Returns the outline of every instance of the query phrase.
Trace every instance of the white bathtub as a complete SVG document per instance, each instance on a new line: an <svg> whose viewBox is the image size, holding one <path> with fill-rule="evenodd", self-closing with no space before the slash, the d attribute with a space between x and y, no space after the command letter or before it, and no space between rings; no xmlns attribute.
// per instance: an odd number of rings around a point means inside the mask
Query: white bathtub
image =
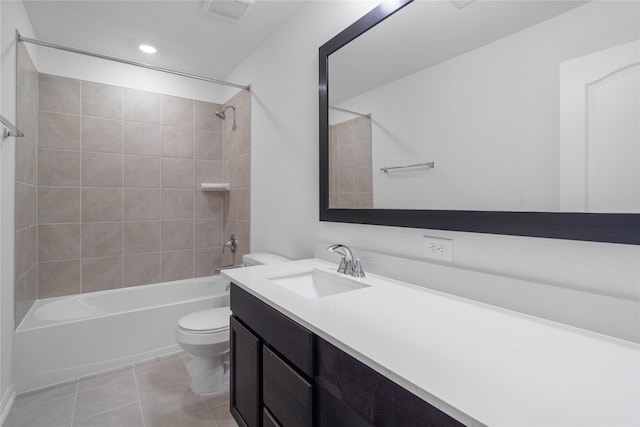
<svg viewBox="0 0 640 427"><path fill-rule="evenodd" d="M37 300L16 331L14 342L14 378L16 391L20 393L71 380L80 377L114 369L152 358L181 351L174 338L175 331L179 318L188 313L202 309L229 305L228 281L219 276L207 277L55 298Z"/></svg>

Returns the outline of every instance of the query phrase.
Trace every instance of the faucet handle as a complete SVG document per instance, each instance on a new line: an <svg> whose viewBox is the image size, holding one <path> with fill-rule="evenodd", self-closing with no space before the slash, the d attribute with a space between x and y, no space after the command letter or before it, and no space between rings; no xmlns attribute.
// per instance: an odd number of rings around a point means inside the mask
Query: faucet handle
<svg viewBox="0 0 640 427"><path fill-rule="evenodd" d="M225 248L229 248L232 253L235 253L238 247L238 240L236 235L232 233L228 241L224 244L222 248L222 252L224 252Z"/></svg>
<svg viewBox="0 0 640 427"><path fill-rule="evenodd" d="M372 258L367 256L368 257L358 258L356 259L351 272L351 276L354 277L365 277L365 273L362 267L362 265L361 261L368 260Z"/></svg>

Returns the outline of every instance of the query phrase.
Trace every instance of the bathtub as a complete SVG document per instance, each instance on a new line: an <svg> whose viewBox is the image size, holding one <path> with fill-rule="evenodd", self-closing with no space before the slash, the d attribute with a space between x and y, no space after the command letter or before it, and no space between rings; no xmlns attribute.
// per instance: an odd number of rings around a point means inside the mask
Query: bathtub
<svg viewBox="0 0 640 427"><path fill-rule="evenodd" d="M180 351L174 336L179 318L188 313L207 308L229 306L228 281L219 276L184 280L62 297L37 300L31 308L17 329L14 338L14 378L17 394L85 376L115 369L146 360Z"/></svg>

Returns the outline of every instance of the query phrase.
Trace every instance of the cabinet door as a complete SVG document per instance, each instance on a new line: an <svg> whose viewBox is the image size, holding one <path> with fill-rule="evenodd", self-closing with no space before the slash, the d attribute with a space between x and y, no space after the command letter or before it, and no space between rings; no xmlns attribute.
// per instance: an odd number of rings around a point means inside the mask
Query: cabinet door
<svg viewBox="0 0 640 427"><path fill-rule="evenodd" d="M380 426L389 427L465 427L461 423L351 356L317 336L316 342L317 372L315 383L320 389L320 425L330 427Z"/></svg>
<svg viewBox="0 0 640 427"><path fill-rule="evenodd" d="M373 427L373 425L368 423L365 418L323 388L318 388L317 390L319 405L319 415L318 419L319 427Z"/></svg>
<svg viewBox="0 0 640 427"><path fill-rule="evenodd" d="M231 412L240 427L260 427L261 409L260 395L261 389L260 354L261 350L259 338L254 335L233 316L230 320L230 345L231 357L230 400Z"/></svg>
<svg viewBox="0 0 640 427"><path fill-rule="evenodd" d="M267 408L264 408L263 413L263 427L281 427L279 423L274 419L273 415L269 412Z"/></svg>

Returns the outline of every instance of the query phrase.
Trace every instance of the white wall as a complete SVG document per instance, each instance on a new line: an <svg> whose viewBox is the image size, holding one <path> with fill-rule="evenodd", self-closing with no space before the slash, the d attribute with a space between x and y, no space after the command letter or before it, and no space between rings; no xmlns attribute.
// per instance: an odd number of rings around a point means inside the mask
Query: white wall
<svg viewBox="0 0 640 427"><path fill-rule="evenodd" d="M536 281L567 288L589 290L602 294L640 300L640 247L623 245L417 229L318 222L318 47L374 6L376 2L327 2L313 1L302 8L300 12L247 58L228 78L233 81L243 81L252 83L252 251L270 251L294 258L312 257L314 244L317 240L338 242L379 252L417 259L422 258L422 236L428 235L454 238L454 266L472 269Z"/></svg>
<svg viewBox="0 0 640 427"><path fill-rule="evenodd" d="M364 93L340 104L342 108L373 113L373 171L374 207L382 208L530 211L558 211L561 161L559 154L559 66L561 62L640 38L638 19L640 9L637 2L593 2L572 10L480 48ZM381 166L410 164L435 160L435 170L385 174L378 171ZM599 28L595 38L593 28Z"/></svg>
<svg viewBox="0 0 640 427"><path fill-rule="evenodd" d="M37 67L39 72L106 84L194 99L222 104L231 96L239 91L235 88L228 97L224 97L227 93L223 86L203 81L106 60L45 47L37 46L38 62ZM152 63L154 59L150 58L148 62Z"/></svg>
<svg viewBox="0 0 640 427"><path fill-rule="evenodd" d="M296 258L310 257L318 227L318 47L376 5L376 1L353 2L341 1L312 1L300 9L278 32L268 39L229 76L229 80L250 82L252 86L252 186L251 197L252 215L251 222L252 250L267 250Z"/></svg>
<svg viewBox="0 0 640 427"><path fill-rule="evenodd" d="M0 412L3 420L14 398L13 387L13 367L12 363L14 320L14 240L15 236L14 219L15 165L15 145L21 143L19 139L12 138L0 141L0 308ZM23 35L33 37L33 29L22 3L17 1L1 1L0 6L0 49L1 54L0 73L0 112L12 123L16 124L16 65L15 32L17 27Z"/></svg>

